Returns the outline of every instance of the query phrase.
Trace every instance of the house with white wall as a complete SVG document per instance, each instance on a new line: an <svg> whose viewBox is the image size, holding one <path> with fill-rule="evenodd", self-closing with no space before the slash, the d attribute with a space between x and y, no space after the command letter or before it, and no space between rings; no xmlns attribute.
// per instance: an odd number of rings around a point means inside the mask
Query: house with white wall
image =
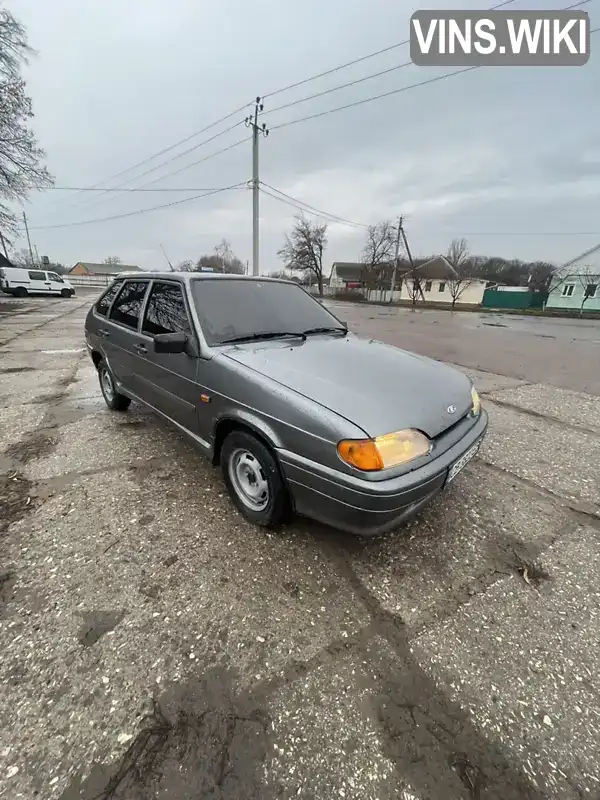
<svg viewBox="0 0 600 800"><path fill-rule="evenodd" d="M416 268L417 279L417 302L446 303L451 304L454 297L456 305L481 305L486 284L485 280L467 278L462 280L447 259L443 256L438 256ZM415 290L414 281L411 276L405 276L401 291L401 300L411 299Z"/></svg>
<svg viewBox="0 0 600 800"><path fill-rule="evenodd" d="M546 304L546 308L553 309L564 309L600 312L600 245L597 245L563 266L552 279Z"/></svg>

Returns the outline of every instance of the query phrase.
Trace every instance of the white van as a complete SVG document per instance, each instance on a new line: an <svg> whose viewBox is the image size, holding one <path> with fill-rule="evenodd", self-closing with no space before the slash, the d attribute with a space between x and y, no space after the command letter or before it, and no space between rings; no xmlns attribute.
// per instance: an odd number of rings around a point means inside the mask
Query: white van
<svg viewBox="0 0 600 800"><path fill-rule="evenodd" d="M59 295L63 297L72 297L75 293L74 287L68 280L54 272L41 270L3 267L0 271L0 289L5 293L20 297L24 297L29 295L50 294Z"/></svg>

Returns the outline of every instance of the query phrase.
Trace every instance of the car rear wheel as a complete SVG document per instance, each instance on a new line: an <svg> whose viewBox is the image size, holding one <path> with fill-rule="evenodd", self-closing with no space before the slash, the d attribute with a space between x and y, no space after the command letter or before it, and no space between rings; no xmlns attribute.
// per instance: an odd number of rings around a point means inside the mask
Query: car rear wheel
<svg viewBox="0 0 600 800"><path fill-rule="evenodd" d="M98 368L98 373L101 390L106 403L111 410L120 411L124 411L129 407L131 400L127 397L119 393L116 389L114 379L105 361L100 361Z"/></svg>
<svg viewBox="0 0 600 800"><path fill-rule="evenodd" d="M231 432L224 441L221 453L221 464L224 480L232 500L242 515L251 522L266 527L274 527L284 522L289 513L290 507L288 490L275 457L268 447L256 437L244 431L239 430Z"/></svg>
<svg viewBox="0 0 600 800"><path fill-rule="evenodd" d="M28 290L24 287L17 287L14 291L14 295L17 297L24 297L28 296Z"/></svg>

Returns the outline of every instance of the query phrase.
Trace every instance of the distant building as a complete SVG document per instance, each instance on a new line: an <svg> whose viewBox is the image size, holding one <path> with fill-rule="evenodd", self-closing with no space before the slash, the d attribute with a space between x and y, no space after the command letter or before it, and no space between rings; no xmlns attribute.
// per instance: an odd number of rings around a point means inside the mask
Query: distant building
<svg viewBox="0 0 600 800"><path fill-rule="evenodd" d="M365 263L355 262L333 262L329 284L333 288L354 288L362 284L362 278L365 267Z"/></svg>
<svg viewBox="0 0 600 800"><path fill-rule="evenodd" d="M600 245L573 260L563 267L552 280L546 304L546 308L580 310L600 312Z"/></svg>
<svg viewBox="0 0 600 800"><path fill-rule="evenodd" d="M141 271L140 267L131 265L82 262L78 262L69 270L69 274L83 276L104 276L109 277L116 276L122 273Z"/></svg>
<svg viewBox="0 0 600 800"><path fill-rule="evenodd" d="M418 296L418 302L452 303L452 297L448 283L457 277L454 269L444 256L438 256L420 264L415 268L422 294ZM365 264L358 262L334 262L331 273L330 282L331 289L353 289L364 288L364 276ZM460 295L456 300L457 304L466 304L477 305L481 304L486 283L484 280L470 279L461 286ZM396 283L393 301L410 299L413 288L413 280L404 261L396 273ZM380 287L369 292L369 299L379 299L384 300L389 298L389 283L391 279L391 265L382 265L383 282L387 284L382 291Z"/></svg>

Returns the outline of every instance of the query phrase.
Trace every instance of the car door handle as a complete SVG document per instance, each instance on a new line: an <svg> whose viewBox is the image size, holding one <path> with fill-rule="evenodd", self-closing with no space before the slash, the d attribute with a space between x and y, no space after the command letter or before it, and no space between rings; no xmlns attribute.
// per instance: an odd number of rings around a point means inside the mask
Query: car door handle
<svg viewBox="0 0 600 800"><path fill-rule="evenodd" d="M108 329L99 329L98 331L98 335L103 338L108 338L110 334Z"/></svg>
<svg viewBox="0 0 600 800"><path fill-rule="evenodd" d="M133 349L135 349L138 353L142 354L146 354L148 352L146 347L142 344L138 343L133 345Z"/></svg>

